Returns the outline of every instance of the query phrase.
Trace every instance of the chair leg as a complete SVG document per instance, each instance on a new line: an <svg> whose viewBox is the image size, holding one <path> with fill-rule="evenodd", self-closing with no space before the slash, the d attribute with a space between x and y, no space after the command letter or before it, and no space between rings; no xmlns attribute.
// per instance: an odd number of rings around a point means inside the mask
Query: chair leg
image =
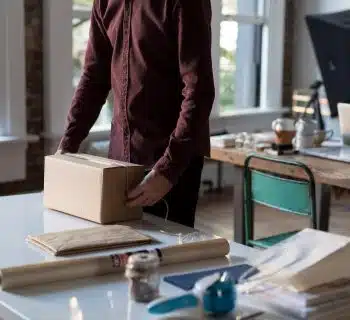
<svg viewBox="0 0 350 320"><path fill-rule="evenodd" d="M234 166L233 178L234 180L234 185L233 192L234 190L233 203L233 219L234 223L233 227L234 231L234 241L241 244L246 244L245 236L245 232L244 209L244 194L243 190L244 178L243 180L244 173L244 169L238 166Z"/></svg>
<svg viewBox="0 0 350 320"><path fill-rule="evenodd" d="M222 178L223 164L222 162L218 162L217 167L217 190L218 192L222 192Z"/></svg>
<svg viewBox="0 0 350 320"><path fill-rule="evenodd" d="M317 223L318 229L324 231L328 232L329 230L330 211L331 201L331 186L322 184L323 185L317 185L316 190L316 198L317 204L316 202L317 212Z"/></svg>

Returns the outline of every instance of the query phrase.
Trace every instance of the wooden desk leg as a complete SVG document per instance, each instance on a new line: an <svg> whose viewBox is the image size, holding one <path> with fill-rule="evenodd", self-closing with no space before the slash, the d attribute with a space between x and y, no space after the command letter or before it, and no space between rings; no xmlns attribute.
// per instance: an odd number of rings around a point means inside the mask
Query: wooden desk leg
<svg viewBox="0 0 350 320"><path fill-rule="evenodd" d="M317 218L318 228L323 231L329 231L330 210L331 202L331 186L322 184L323 185L317 185L316 188L316 201Z"/></svg>
<svg viewBox="0 0 350 320"><path fill-rule="evenodd" d="M244 171L242 167L234 166L234 181L233 210L234 224L233 228L234 232L234 241L238 243L243 243L245 235L244 225L243 212L243 175Z"/></svg>

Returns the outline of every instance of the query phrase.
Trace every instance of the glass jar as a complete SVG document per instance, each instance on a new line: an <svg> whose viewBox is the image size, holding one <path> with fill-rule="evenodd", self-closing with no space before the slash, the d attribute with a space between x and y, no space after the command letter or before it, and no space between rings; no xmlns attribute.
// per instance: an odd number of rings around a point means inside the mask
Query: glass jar
<svg viewBox="0 0 350 320"><path fill-rule="evenodd" d="M243 144L243 148L246 149L254 149L255 145L255 141L253 135L247 135L245 140Z"/></svg>
<svg viewBox="0 0 350 320"><path fill-rule="evenodd" d="M159 267L159 260L158 256L154 253L137 253L131 255L128 259L125 270L125 275L129 282L129 295L131 299L137 302L142 302L147 303L153 300L159 296L159 286L160 282Z"/></svg>

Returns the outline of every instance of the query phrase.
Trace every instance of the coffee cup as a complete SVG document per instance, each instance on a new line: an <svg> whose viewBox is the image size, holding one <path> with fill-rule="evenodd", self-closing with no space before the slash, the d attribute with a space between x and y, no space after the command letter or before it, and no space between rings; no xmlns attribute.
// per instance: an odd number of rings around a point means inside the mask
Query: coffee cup
<svg viewBox="0 0 350 320"><path fill-rule="evenodd" d="M296 132L294 124L294 119L286 118L281 118L274 120L272 123L272 129L275 133L275 140L276 144L283 145L289 145L291 144Z"/></svg>

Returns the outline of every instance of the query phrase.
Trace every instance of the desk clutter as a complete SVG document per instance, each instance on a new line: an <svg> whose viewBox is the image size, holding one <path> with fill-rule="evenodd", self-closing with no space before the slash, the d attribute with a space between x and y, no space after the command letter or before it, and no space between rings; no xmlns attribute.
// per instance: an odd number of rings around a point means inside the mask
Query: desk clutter
<svg viewBox="0 0 350 320"><path fill-rule="evenodd" d="M18 288L118 273L123 273L129 284L129 298L140 303L147 303L149 314L166 316L175 315L176 319L195 314L194 319L201 319L205 316L234 315L235 319L270 319L263 314L285 315L285 319L327 319L331 316L339 319L350 313L350 270L347 265L350 257L350 238L307 228L285 240L259 253L256 259L237 265L185 274L168 275L161 279L160 267L167 265L195 262L210 259L225 258L231 250L227 239L215 238L168 246L147 247L143 250L128 250L120 253L95 255L81 258L72 255L152 243L154 239L130 227L119 225L102 225L97 227L27 236L27 241L54 256L66 256L64 259L0 268L1 288L8 291ZM126 190L142 180L145 169L141 166L80 154L46 156L45 166L44 203L46 207L101 224L110 224L119 221L142 219L142 209L131 210L125 206ZM276 143L276 132L251 135L226 135L226 140L213 137L214 143L243 148L250 148L269 144L270 148ZM183 293L168 297L162 296L160 285L161 281L182 289Z"/></svg>
<svg viewBox="0 0 350 320"><path fill-rule="evenodd" d="M316 319L320 320L332 318L339 319L348 319L350 312L350 271L347 265L350 255L350 238L331 234L311 229L305 229L287 240L264 251L255 259L249 261L250 265L244 264L189 273L166 276L163 280L187 292L173 297L162 297L149 304L150 312L156 314L171 314L178 311L182 316L187 308L188 314L201 311L208 315L215 310L214 314L224 314L233 310L238 311L241 306L252 308L250 312L257 315L266 314L260 319L270 319L267 314L278 316L284 315L280 319Z"/></svg>
<svg viewBox="0 0 350 320"><path fill-rule="evenodd" d="M312 229L305 229L283 242L263 251L257 259L250 263L255 266L253 275L246 273L242 278L238 287L241 295L246 298L253 304L265 310L272 310L284 315L289 319L348 319L350 312L350 271L347 263L350 257L350 238L344 236L332 234Z"/></svg>
<svg viewBox="0 0 350 320"><path fill-rule="evenodd" d="M73 258L49 261L27 265L8 267L0 269L1 285L2 289L6 290L34 285L85 278L115 273L120 273L124 271L128 259L132 254L139 253L152 253L157 255L160 260L160 266L174 264L191 262L208 259L223 258L229 253L230 247L227 239L217 238L213 239L165 247L161 247L136 251L128 251L118 254L112 254L80 258Z"/></svg>
<svg viewBox="0 0 350 320"><path fill-rule="evenodd" d="M231 133L213 136L211 138L211 146L221 148L233 148L260 151L265 151L270 154L277 155L288 155L298 153L299 150L309 148L320 147L322 143L331 139L333 135L333 130L322 130L317 127L317 122L305 116L303 116L298 119L288 118L279 118L273 121L271 127L273 131L271 132L257 133L249 133L245 132L237 133Z"/></svg>

